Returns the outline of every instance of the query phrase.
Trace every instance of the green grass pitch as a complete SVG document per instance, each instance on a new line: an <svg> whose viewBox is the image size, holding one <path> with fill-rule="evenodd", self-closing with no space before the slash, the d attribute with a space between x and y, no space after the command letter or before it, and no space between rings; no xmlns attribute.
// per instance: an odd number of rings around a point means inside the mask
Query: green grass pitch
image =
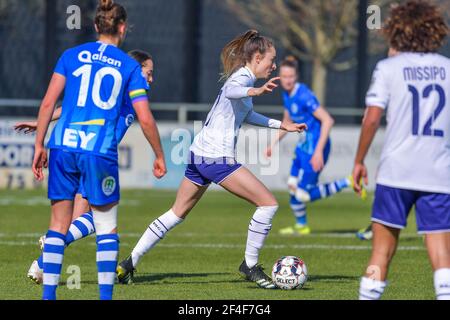
<svg viewBox="0 0 450 320"><path fill-rule="evenodd" d="M254 208L244 201L224 192L209 191L183 224L175 229L141 261L134 284L129 286L117 285L115 289L115 299L129 300L136 299L299 299L356 299L358 295L359 279L366 265L370 252L370 243L360 241L353 236L354 231L368 224L372 198L365 202L348 193L338 195L333 198L317 202L308 207L309 220L313 233L310 237L288 237L278 235L278 229L293 223L286 193L276 193L281 207L275 218L272 231L261 254L261 261L268 272L277 258L284 255L295 255L305 259L309 273L309 280L303 289L294 291L264 290L257 288L254 284L243 281L237 274L237 269L243 258L247 227ZM2 278L0 282L0 299L40 299L41 287L32 283L25 276L31 263L39 254L37 239L47 230L49 219L49 205L45 197L45 190L37 191L0 191L0 262ZM388 287L383 299L434 299L431 269L421 237L416 236L414 217L410 217L409 225L402 235L398 251L391 268ZM152 190L134 190L121 193L123 201L119 210L119 225L121 236L120 259L125 258L149 223L170 208L176 192ZM62 277L63 283L69 277L67 269L71 264L81 267L81 289L69 289L63 284L58 290L58 299L97 299L95 252L95 238L91 236L71 245L66 251Z"/></svg>

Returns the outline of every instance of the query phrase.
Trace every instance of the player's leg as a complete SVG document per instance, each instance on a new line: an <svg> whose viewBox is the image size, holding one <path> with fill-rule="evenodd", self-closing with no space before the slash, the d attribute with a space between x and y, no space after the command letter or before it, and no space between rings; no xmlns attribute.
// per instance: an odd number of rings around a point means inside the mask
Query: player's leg
<svg viewBox="0 0 450 320"><path fill-rule="evenodd" d="M300 160L300 167L303 173L301 174L302 178L296 191L295 196L297 200L303 203L307 203L330 197L342 191L343 190L352 186L352 181L351 177L339 179L330 183L318 184L318 179L321 172L317 172L312 168L311 163L312 155L300 151L297 156ZM325 165L328 161L331 147L330 148L330 142L325 149L323 154Z"/></svg>
<svg viewBox="0 0 450 320"><path fill-rule="evenodd" d="M96 231L97 252L96 256L98 275L99 294L101 300L112 300L119 248L119 237L117 233L117 227L118 205L120 198L120 193L118 164L117 160L85 154L79 154L77 158L77 164L81 174L81 182L85 191L92 209L94 226Z"/></svg>
<svg viewBox="0 0 450 320"><path fill-rule="evenodd" d="M256 282L260 287L270 289L276 288L270 278L266 275L260 265L258 265L259 254L272 227L272 220L278 208L278 203L272 193L267 189L265 185L261 182L245 167L240 167L219 184L228 191L248 201L256 206L256 210L249 224L245 255L245 259L238 270L244 275L247 280Z"/></svg>
<svg viewBox="0 0 450 320"><path fill-rule="evenodd" d="M77 169L75 157L73 153L62 152L56 149L50 151L49 176L48 197L52 202L52 212L49 229L46 235L43 251L43 299L48 300L52 300L56 299L56 292L61 272L65 246L66 234L72 221L73 205L73 200L75 196L79 181L79 173Z"/></svg>
<svg viewBox="0 0 450 320"><path fill-rule="evenodd" d="M450 209L450 194L445 194L427 193L423 192L416 203L416 217L419 233L425 234L425 241L429 257L434 273L434 283L437 300L450 300Z"/></svg>
<svg viewBox="0 0 450 320"><path fill-rule="evenodd" d="M66 246L75 241L83 238L95 232L93 221L92 213L88 202L81 194L77 194L74 202L74 206L72 218L72 222L66 236ZM34 260L29 270L27 275L31 280L37 284L42 283L43 267L43 253L41 253L37 260ZM38 240L42 251L45 242L45 235Z"/></svg>
<svg viewBox="0 0 450 320"><path fill-rule="evenodd" d="M202 176L197 167L193 154L191 154L191 160L185 172L185 177L181 183L174 204L171 209L152 222L142 236L132 251L131 255L120 263L116 271L119 282L125 284L132 283L135 268L143 256L160 241L164 238L167 233L179 224L182 223L187 215L200 199L209 186L211 181Z"/></svg>
<svg viewBox="0 0 450 320"><path fill-rule="evenodd" d="M359 295L359 300L379 300L383 293L387 283L386 282L389 266L397 247L400 229L390 227L377 223L373 223L373 229L372 252L364 277L361 279Z"/></svg>
<svg viewBox="0 0 450 320"><path fill-rule="evenodd" d="M301 179L300 170L300 160L296 157L292 162L291 171L290 176L288 180L288 185L290 196L290 206L293 213L296 221L295 225L280 229L279 233L283 235L292 235L298 232L298 226L304 226L307 224L306 219L307 219L306 210L306 205L295 197L295 193L300 179Z"/></svg>
<svg viewBox="0 0 450 320"><path fill-rule="evenodd" d="M161 240L163 239L168 232L183 221L191 210L201 198L209 185L198 185L185 178L184 178L177 193L176 199L171 209L153 221L148 227L132 251L130 262L134 270L143 256Z"/></svg>
<svg viewBox="0 0 450 320"><path fill-rule="evenodd" d="M73 242L84 238L96 232L95 230L92 212L88 202L83 196L85 190L80 190L75 199L73 215L73 220L66 237L66 245L68 246Z"/></svg>
<svg viewBox="0 0 450 320"><path fill-rule="evenodd" d="M97 234L97 252L96 257L98 273L98 280L100 300L111 300L113 295L113 290L115 278L115 272L117 265L119 249L119 237L117 233L117 218L118 202L114 202L107 205L96 206L92 205L93 219Z"/></svg>
<svg viewBox="0 0 450 320"><path fill-rule="evenodd" d="M430 261L434 272L434 283L437 300L450 300L450 233L446 233L432 234L427 234L425 238Z"/></svg>
<svg viewBox="0 0 450 320"><path fill-rule="evenodd" d="M372 251L369 263L365 273L361 280L359 294L360 300L376 300L380 299L387 284L386 280L388 273L390 263L395 253L397 247L400 230L406 227L407 219L409 213L416 201L416 193L413 191L400 189L377 185L375 193L375 198L372 213L372 228L373 232L372 247Z"/></svg>

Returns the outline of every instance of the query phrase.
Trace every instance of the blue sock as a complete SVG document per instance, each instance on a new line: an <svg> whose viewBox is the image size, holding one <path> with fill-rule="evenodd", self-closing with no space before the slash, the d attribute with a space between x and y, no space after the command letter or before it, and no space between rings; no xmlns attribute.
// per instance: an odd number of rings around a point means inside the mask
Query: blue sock
<svg viewBox="0 0 450 320"><path fill-rule="evenodd" d="M69 229L68 233L66 237L66 244L67 246L73 242L82 238L86 237L95 232L95 230L92 213L88 212L81 216L77 219L73 221Z"/></svg>
<svg viewBox="0 0 450 320"><path fill-rule="evenodd" d="M307 225L307 219L306 206L303 202L299 201L294 197L296 196L291 195L290 201L290 205L292 210L296 218L296 223L303 226Z"/></svg>
<svg viewBox="0 0 450 320"><path fill-rule="evenodd" d="M41 254L37 260L38 265L40 269L43 269L44 268L43 263L43 253L41 253Z"/></svg>
<svg viewBox="0 0 450 320"><path fill-rule="evenodd" d="M321 199L329 197L337 193L350 186L350 182L346 177L345 179L341 179L331 183L318 185L308 190L309 194L310 194L311 202Z"/></svg>
<svg viewBox="0 0 450 320"><path fill-rule="evenodd" d="M91 212L87 212L81 216L77 219L73 221L68 232L66 236L66 246L77 240L81 239L90 235L91 234L95 233L95 229L93 221L93 217ZM37 260L38 265L40 269L43 269L43 254L41 254Z"/></svg>
<svg viewBox="0 0 450 320"><path fill-rule="evenodd" d="M43 300L56 300L56 290L59 282L61 271L64 253L65 245L65 235L60 233L49 230L46 235L43 252Z"/></svg>
<svg viewBox="0 0 450 320"><path fill-rule="evenodd" d="M109 234L105 235L97 235L97 257L98 279L99 286L100 300L112 300L114 283L116 275L117 262L118 258L119 244L119 238L117 234Z"/></svg>

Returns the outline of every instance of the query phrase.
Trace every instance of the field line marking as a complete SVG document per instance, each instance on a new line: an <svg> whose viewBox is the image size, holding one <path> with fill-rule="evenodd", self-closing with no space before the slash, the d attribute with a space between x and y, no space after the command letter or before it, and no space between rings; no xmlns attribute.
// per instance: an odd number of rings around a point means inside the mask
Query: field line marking
<svg viewBox="0 0 450 320"><path fill-rule="evenodd" d="M356 233L335 233L331 232L319 233L314 233L304 237L296 236L286 236L280 235L274 232L270 234L270 237L277 238L294 239L323 238L356 238ZM225 238L246 237L248 233L198 233L187 232L183 233L174 233L169 236L176 238L203 237L220 237ZM0 233L0 239L5 238L17 238L21 239L24 238L32 238L37 239L41 237L45 233L19 233L15 234L11 233ZM142 235L142 233L119 233L121 238L140 238ZM421 238L421 236L416 234L402 234L399 238Z"/></svg>
<svg viewBox="0 0 450 320"><path fill-rule="evenodd" d="M343 245L306 244L302 245L284 245L268 244L263 247L267 249L299 249L330 250L353 251L371 250L371 246ZM245 245L217 243L196 243L190 244L176 243L170 244L162 243L158 245L158 247L167 248L188 248L211 249L241 249L245 248ZM36 241L0 241L0 246L37 246ZM396 250L405 251L424 251L425 247L415 246L399 246ZM121 247L130 247L135 244L121 243ZM90 245L95 246L95 243L90 243Z"/></svg>

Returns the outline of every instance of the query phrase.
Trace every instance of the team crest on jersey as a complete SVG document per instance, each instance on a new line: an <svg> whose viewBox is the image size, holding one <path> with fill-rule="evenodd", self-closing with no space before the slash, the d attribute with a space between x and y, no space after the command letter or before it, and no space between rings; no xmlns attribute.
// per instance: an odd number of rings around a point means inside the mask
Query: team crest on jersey
<svg viewBox="0 0 450 320"><path fill-rule="evenodd" d="M105 178L104 178L102 182L102 190L105 195L108 196L112 195L116 188L116 181L114 177L110 176Z"/></svg>
<svg viewBox="0 0 450 320"><path fill-rule="evenodd" d="M130 127L133 123L135 120L135 118L133 114L128 114L126 117L125 122L127 127Z"/></svg>
<svg viewBox="0 0 450 320"><path fill-rule="evenodd" d="M295 103L293 103L291 107L292 109L292 113L294 113L294 114L298 113L299 109L298 105Z"/></svg>

